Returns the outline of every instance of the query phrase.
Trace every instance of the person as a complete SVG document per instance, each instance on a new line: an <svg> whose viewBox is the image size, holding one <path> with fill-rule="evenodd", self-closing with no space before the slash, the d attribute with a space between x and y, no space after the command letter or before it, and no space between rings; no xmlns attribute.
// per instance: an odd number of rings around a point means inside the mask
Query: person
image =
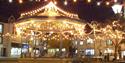
<svg viewBox="0 0 125 63"><path fill-rule="evenodd" d="M69 57L73 57L72 50L72 46L69 46Z"/></svg>
<svg viewBox="0 0 125 63"><path fill-rule="evenodd" d="M108 52L107 57L107 61L109 61L109 58L110 56Z"/></svg>
<svg viewBox="0 0 125 63"><path fill-rule="evenodd" d="M105 54L104 59L106 62L106 56Z"/></svg>
<svg viewBox="0 0 125 63"><path fill-rule="evenodd" d="M100 50L99 55L100 56L102 56L102 52Z"/></svg>

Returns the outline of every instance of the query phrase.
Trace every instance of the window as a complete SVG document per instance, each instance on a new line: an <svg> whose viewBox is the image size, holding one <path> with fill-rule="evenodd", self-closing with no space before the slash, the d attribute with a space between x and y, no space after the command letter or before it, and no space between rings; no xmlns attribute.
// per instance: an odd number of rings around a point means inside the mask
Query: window
<svg viewBox="0 0 125 63"><path fill-rule="evenodd" d="M3 43L2 36L0 36L0 44L2 44Z"/></svg>
<svg viewBox="0 0 125 63"><path fill-rule="evenodd" d="M21 52L21 48L11 48L11 56L20 56Z"/></svg>
<svg viewBox="0 0 125 63"><path fill-rule="evenodd" d="M87 40L87 44L92 44L93 43L93 39L89 38Z"/></svg>
<svg viewBox="0 0 125 63"><path fill-rule="evenodd" d="M113 53L115 51L111 48L106 48L104 52L105 53Z"/></svg>
<svg viewBox="0 0 125 63"><path fill-rule="evenodd" d="M83 45L83 41L80 41L80 45Z"/></svg>
<svg viewBox="0 0 125 63"><path fill-rule="evenodd" d="M106 43L108 45L112 45L112 40L107 40Z"/></svg>
<svg viewBox="0 0 125 63"><path fill-rule="evenodd" d="M89 56L94 55L95 51L94 53L94 49L86 49L85 52L85 54Z"/></svg>
<svg viewBox="0 0 125 63"><path fill-rule="evenodd" d="M0 44L4 43L2 42L2 38L3 28L3 24L0 24Z"/></svg>
<svg viewBox="0 0 125 63"><path fill-rule="evenodd" d="M3 25L1 23L0 25L0 33L2 33L3 29Z"/></svg>

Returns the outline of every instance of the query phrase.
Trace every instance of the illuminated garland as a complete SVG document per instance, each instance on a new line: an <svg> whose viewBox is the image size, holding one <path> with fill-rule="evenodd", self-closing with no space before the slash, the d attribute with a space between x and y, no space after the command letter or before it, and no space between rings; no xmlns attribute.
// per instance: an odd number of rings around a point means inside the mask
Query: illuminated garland
<svg viewBox="0 0 125 63"><path fill-rule="evenodd" d="M99 33L97 33L95 38L93 39L105 40L109 39L113 41L115 45L116 39L119 41L117 43L119 44L122 39L124 39L123 34L125 34L123 31L120 31L116 29L117 30L113 30L113 26L118 25L121 27L123 26L118 24L117 22L117 25L115 20L113 23L112 21L112 25L108 25L105 27L100 29L96 28L95 28L92 26L90 26L96 30L93 30L89 33L88 34L84 33L85 31L84 32L85 26L79 26L76 24L75 23L76 26L74 27L77 27L76 30L70 30L57 32L51 31L46 32L42 31L40 31L36 30L36 32L39 34L33 35L35 34L31 32L35 32L35 30L30 30L28 31L27 29L27 32L23 32L22 30L26 31L25 30L25 28L21 28L21 26L24 26L21 22L19 27L19 24L15 26L18 26L16 27L20 29L20 32L19 30L15 30L17 31L18 34L16 35L15 34L11 35L8 33L2 36L4 37L8 36L9 37L13 38L13 39L21 37L25 38L34 36L38 38L36 39L49 40L60 40L61 35L62 36L62 40L73 40L77 39L82 40L86 40L91 34L92 36L92 32L102 32L98 34ZM21 34L19 35L18 36L19 33ZM93 24L88 24L91 25Z"/></svg>
<svg viewBox="0 0 125 63"><path fill-rule="evenodd" d="M105 5L109 5L113 3L118 3L118 0L108 0L110 1L105 1ZM101 1L97 1L97 3L96 1L97 5L99 5L104 2L103 1L103 0ZM21 4L24 3L24 0L19 0L17 1ZM68 0L65 0L64 3L64 5L67 5L68 4ZM78 1L83 1L81 0L73 0L73 3L76 3ZM94 0L86 0L87 3L90 3ZM9 3L12 3L14 1L12 0L8 0ZM56 4L57 4L56 0L52 0L51 1L55 2L53 3ZM42 0L34 0L37 2L41 2ZM50 0L46 0L43 1L48 2L50 2ZM33 0L28 0L31 2L33 2Z"/></svg>
<svg viewBox="0 0 125 63"><path fill-rule="evenodd" d="M76 14L71 13L63 11L63 10L59 8L52 2L49 3L49 4L40 8L36 10L31 11L26 13L22 13L21 16L21 17L30 16L36 15L39 16L43 15L46 16L44 15L49 16L66 16L71 18L75 18L78 19L78 15ZM42 13L38 14L38 13L42 11L43 11L43 10L45 11L41 14ZM45 9L46 10L44 10L44 9Z"/></svg>

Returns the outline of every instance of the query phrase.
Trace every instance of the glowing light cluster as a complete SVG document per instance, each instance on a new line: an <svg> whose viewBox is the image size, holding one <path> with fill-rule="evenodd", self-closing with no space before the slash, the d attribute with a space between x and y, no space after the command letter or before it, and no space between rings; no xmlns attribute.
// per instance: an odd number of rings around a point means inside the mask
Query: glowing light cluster
<svg viewBox="0 0 125 63"><path fill-rule="evenodd" d="M40 2L42 0L37 0L35 1Z"/></svg>
<svg viewBox="0 0 125 63"><path fill-rule="evenodd" d="M106 2L106 5L110 5L110 2Z"/></svg>
<svg viewBox="0 0 125 63"><path fill-rule="evenodd" d="M69 3L66 1L64 1L64 5L67 5Z"/></svg>
<svg viewBox="0 0 125 63"><path fill-rule="evenodd" d="M77 0L73 0L73 2L77 2Z"/></svg>
<svg viewBox="0 0 125 63"><path fill-rule="evenodd" d="M112 7L113 10L115 14L120 13L121 13L121 12L123 5L119 4L114 4Z"/></svg>
<svg viewBox="0 0 125 63"><path fill-rule="evenodd" d="M100 6L101 4L101 2L97 2L97 5Z"/></svg>
<svg viewBox="0 0 125 63"><path fill-rule="evenodd" d="M85 28L85 24L81 24L74 22L70 22L66 20L62 20L62 22L59 21L59 22L51 20L52 21L48 21L42 22L40 23L38 19L38 22L34 20L32 21L34 22L30 21L16 24L16 26L18 34L25 33L23 34L29 35L33 35L31 34L30 34L30 30L35 30L41 34L39 34L37 35L41 37L38 38L41 38L45 39L45 38L50 36L54 34L55 33L57 33L57 36L54 36L48 40L54 39L54 40L58 38L59 41L59 38L58 33L63 32L61 33L64 38L62 39L67 39L68 41L68 39L72 40L76 38L78 38L82 40L84 40L84 37L88 35L88 36L94 32L101 32L102 36L104 33L104 35L107 39L111 38L109 39L119 39L119 40L123 39L122 34L123 36L124 32L117 30L114 31L113 28L113 26L118 26L122 27L122 26L118 24L114 24L117 22L115 20L112 24L112 26L110 25L108 25L104 28L97 28L98 24L99 23L95 24L92 23L88 25L92 27L90 28L93 28L93 31L88 34L86 34L84 30ZM44 32L49 32L49 35L45 35ZM104 39L103 37L101 38L100 36L100 39ZM68 36L69 35L72 35L72 37ZM28 34L26 33L29 32ZM68 33L68 35L66 34ZM96 37L96 33L95 34Z"/></svg>
<svg viewBox="0 0 125 63"><path fill-rule="evenodd" d="M9 3L12 3L13 1L14 0L9 0Z"/></svg>
<svg viewBox="0 0 125 63"><path fill-rule="evenodd" d="M41 22L42 21L33 20L33 19L31 20L26 22L18 23L15 25L17 34L18 35L30 36L35 35L31 32L35 32L39 33L37 35L39 39L47 40L47 36L48 38L48 40L60 40L60 34L61 32L62 39L65 40L72 40L76 39L76 37L80 39L83 39L85 33L84 32L84 27L85 25L76 21L77 22L73 21L74 22L65 19L61 19L60 22L58 19L56 20L45 21L45 20ZM52 38L49 38L50 37Z"/></svg>
<svg viewBox="0 0 125 63"><path fill-rule="evenodd" d="M23 3L23 0L18 0L20 4Z"/></svg>
<svg viewBox="0 0 125 63"><path fill-rule="evenodd" d="M119 0L114 0L114 2L117 2Z"/></svg>
<svg viewBox="0 0 125 63"><path fill-rule="evenodd" d="M88 3L92 2L90 1L92 0L87 0Z"/></svg>
<svg viewBox="0 0 125 63"><path fill-rule="evenodd" d="M105 27L99 28L98 29L99 24L94 22L93 23L83 23L85 24L81 23L81 24L77 22L74 22L62 19L61 21L58 21L58 19L54 20L46 21L42 21L36 20L36 21L32 19L32 20L26 22L16 23L16 29L17 35L20 35L24 37L25 38L30 37L28 36L32 37L28 39L34 40L33 39L32 36L35 36L37 40L38 39L51 41L52 40L60 41L60 36L62 40L77 40L75 39L83 40L87 40L89 38L93 39L93 41L98 40L105 40L109 39L113 41L114 43L112 44L116 45L120 43L120 42L123 38L123 34L125 34L124 32L116 29L115 31L113 28L114 26L118 26L122 27L122 25L121 25L115 21L111 23L113 24L112 25L108 25L108 23ZM89 34L85 33L85 30L84 32L85 26L87 24L90 24L88 25L93 29L92 32L96 32L95 33L91 33L91 32ZM18 36L15 36L11 35L8 33L3 36L11 36L15 39L17 37L18 39ZM95 38L91 38L90 35L92 35L95 34L96 37ZM35 31L38 34L34 34ZM97 33L98 32L100 33Z"/></svg>

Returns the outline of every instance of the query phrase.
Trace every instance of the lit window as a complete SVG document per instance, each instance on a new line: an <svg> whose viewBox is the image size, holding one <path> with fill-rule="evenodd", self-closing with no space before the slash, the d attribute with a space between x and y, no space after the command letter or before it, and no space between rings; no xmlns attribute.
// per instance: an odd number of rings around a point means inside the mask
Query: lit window
<svg viewBox="0 0 125 63"><path fill-rule="evenodd" d="M21 53L21 48L11 48L11 56L19 56Z"/></svg>
<svg viewBox="0 0 125 63"><path fill-rule="evenodd" d="M106 53L113 53L113 49L109 48L108 48L103 52Z"/></svg>
<svg viewBox="0 0 125 63"><path fill-rule="evenodd" d="M94 55L94 49L86 49L85 52L86 55Z"/></svg>
<svg viewBox="0 0 125 63"><path fill-rule="evenodd" d="M4 32L3 31L3 26L4 25L0 24L0 33Z"/></svg>
<svg viewBox="0 0 125 63"><path fill-rule="evenodd" d="M64 48L61 50L64 52L67 50Z"/></svg>
<svg viewBox="0 0 125 63"><path fill-rule="evenodd" d="M0 24L0 44L2 44L2 38L3 28L3 24Z"/></svg>
<svg viewBox="0 0 125 63"><path fill-rule="evenodd" d="M56 51L59 51L59 49L56 49Z"/></svg>
<svg viewBox="0 0 125 63"><path fill-rule="evenodd" d="M108 45L112 45L112 41L111 40L107 40L106 43Z"/></svg>
<svg viewBox="0 0 125 63"><path fill-rule="evenodd" d="M80 41L80 45L83 45L83 41Z"/></svg>
<svg viewBox="0 0 125 63"><path fill-rule="evenodd" d="M87 40L87 44L92 44L93 43L93 39L89 38Z"/></svg>
<svg viewBox="0 0 125 63"><path fill-rule="evenodd" d="M0 35L0 44L4 43L2 41L2 37Z"/></svg>

